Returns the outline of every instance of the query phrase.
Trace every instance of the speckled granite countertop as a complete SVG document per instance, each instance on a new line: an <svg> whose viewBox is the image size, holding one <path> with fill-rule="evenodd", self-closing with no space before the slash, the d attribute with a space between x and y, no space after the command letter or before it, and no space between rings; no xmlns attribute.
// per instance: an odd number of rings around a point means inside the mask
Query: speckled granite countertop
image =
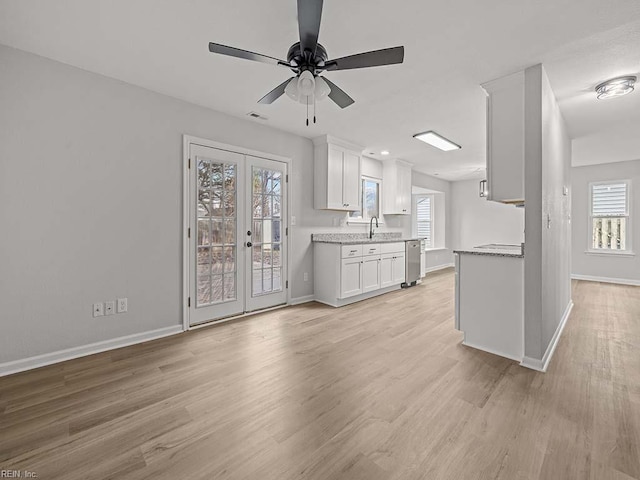
<svg viewBox="0 0 640 480"><path fill-rule="evenodd" d="M463 254L483 255L490 256L509 257L524 258L524 253L520 246L500 245L496 246L486 246L474 247L469 249L459 250L454 250L454 253Z"/></svg>
<svg viewBox="0 0 640 480"><path fill-rule="evenodd" d="M375 233L372 239L365 233L334 233L312 234L312 242L319 243L327 243L347 245L360 244L368 244L402 242L409 240L417 240L417 238L403 238L401 233L397 232L384 232L382 233Z"/></svg>

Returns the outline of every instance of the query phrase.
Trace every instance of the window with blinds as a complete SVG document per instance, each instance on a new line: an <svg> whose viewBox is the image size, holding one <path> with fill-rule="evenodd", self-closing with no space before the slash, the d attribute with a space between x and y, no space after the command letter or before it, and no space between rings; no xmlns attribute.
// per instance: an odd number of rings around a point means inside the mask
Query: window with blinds
<svg viewBox="0 0 640 480"><path fill-rule="evenodd" d="M629 190L629 182L625 181L591 184L591 248L598 250L623 251L627 249L628 242L629 204L628 194Z"/></svg>
<svg viewBox="0 0 640 480"><path fill-rule="evenodd" d="M427 247L431 247L433 234L432 223L432 196L426 196L418 198L416 205L416 221L417 227L416 229L418 238L424 238Z"/></svg>

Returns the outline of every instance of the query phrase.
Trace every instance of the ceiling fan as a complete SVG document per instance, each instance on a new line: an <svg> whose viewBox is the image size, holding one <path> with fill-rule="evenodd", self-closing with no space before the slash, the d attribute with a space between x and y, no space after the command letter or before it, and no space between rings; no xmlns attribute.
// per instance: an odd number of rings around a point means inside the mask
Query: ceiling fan
<svg viewBox="0 0 640 480"><path fill-rule="evenodd" d="M323 4L323 0L297 0L298 18L300 41L293 44L289 49L286 61L257 53L215 43L209 43L209 52L290 68L296 74L278 86L259 100L260 104L271 104L285 93L294 100L307 105L307 125L309 124L308 115L308 108L310 104L323 99L327 96L341 108L345 108L354 103L352 98L328 79L319 75L325 71L345 70L403 63L405 47L401 46L361 53L330 60L326 50L318 41Z"/></svg>

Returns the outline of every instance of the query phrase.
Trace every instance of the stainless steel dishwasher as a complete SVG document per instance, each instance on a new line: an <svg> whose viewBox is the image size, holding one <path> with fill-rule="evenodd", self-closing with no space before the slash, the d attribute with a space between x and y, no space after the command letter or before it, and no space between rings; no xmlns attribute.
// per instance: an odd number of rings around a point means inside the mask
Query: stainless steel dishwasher
<svg viewBox="0 0 640 480"><path fill-rule="evenodd" d="M420 277L420 240L410 240L405 242L405 282L401 286L405 288L416 285L416 283Z"/></svg>

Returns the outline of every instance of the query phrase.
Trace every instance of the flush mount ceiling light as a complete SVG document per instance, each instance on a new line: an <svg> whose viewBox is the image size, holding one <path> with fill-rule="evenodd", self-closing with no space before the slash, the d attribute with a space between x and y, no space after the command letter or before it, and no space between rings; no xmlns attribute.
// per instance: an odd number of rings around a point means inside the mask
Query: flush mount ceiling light
<svg viewBox="0 0 640 480"><path fill-rule="evenodd" d="M421 133L415 134L413 137L439 149L445 151L450 151L459 149L463 148L459 145L454 143L442 136L433 131L429 131Z"/></svg>
<svg viewBox="0 0 640 480"><path fill-rule="evenodd" d="M597 99L604 99L622 96L631 93L634 89L634 85L637 79L635 76L623 76L621 77L614 78L600 84L596 87Z"/></svg>
<svg viewBox="0 0 640 480"><path fill-rule="evenodd" d="M390 153L390 152L386 150L384 150L379 153L384 156L391 154Z"/></svg>

